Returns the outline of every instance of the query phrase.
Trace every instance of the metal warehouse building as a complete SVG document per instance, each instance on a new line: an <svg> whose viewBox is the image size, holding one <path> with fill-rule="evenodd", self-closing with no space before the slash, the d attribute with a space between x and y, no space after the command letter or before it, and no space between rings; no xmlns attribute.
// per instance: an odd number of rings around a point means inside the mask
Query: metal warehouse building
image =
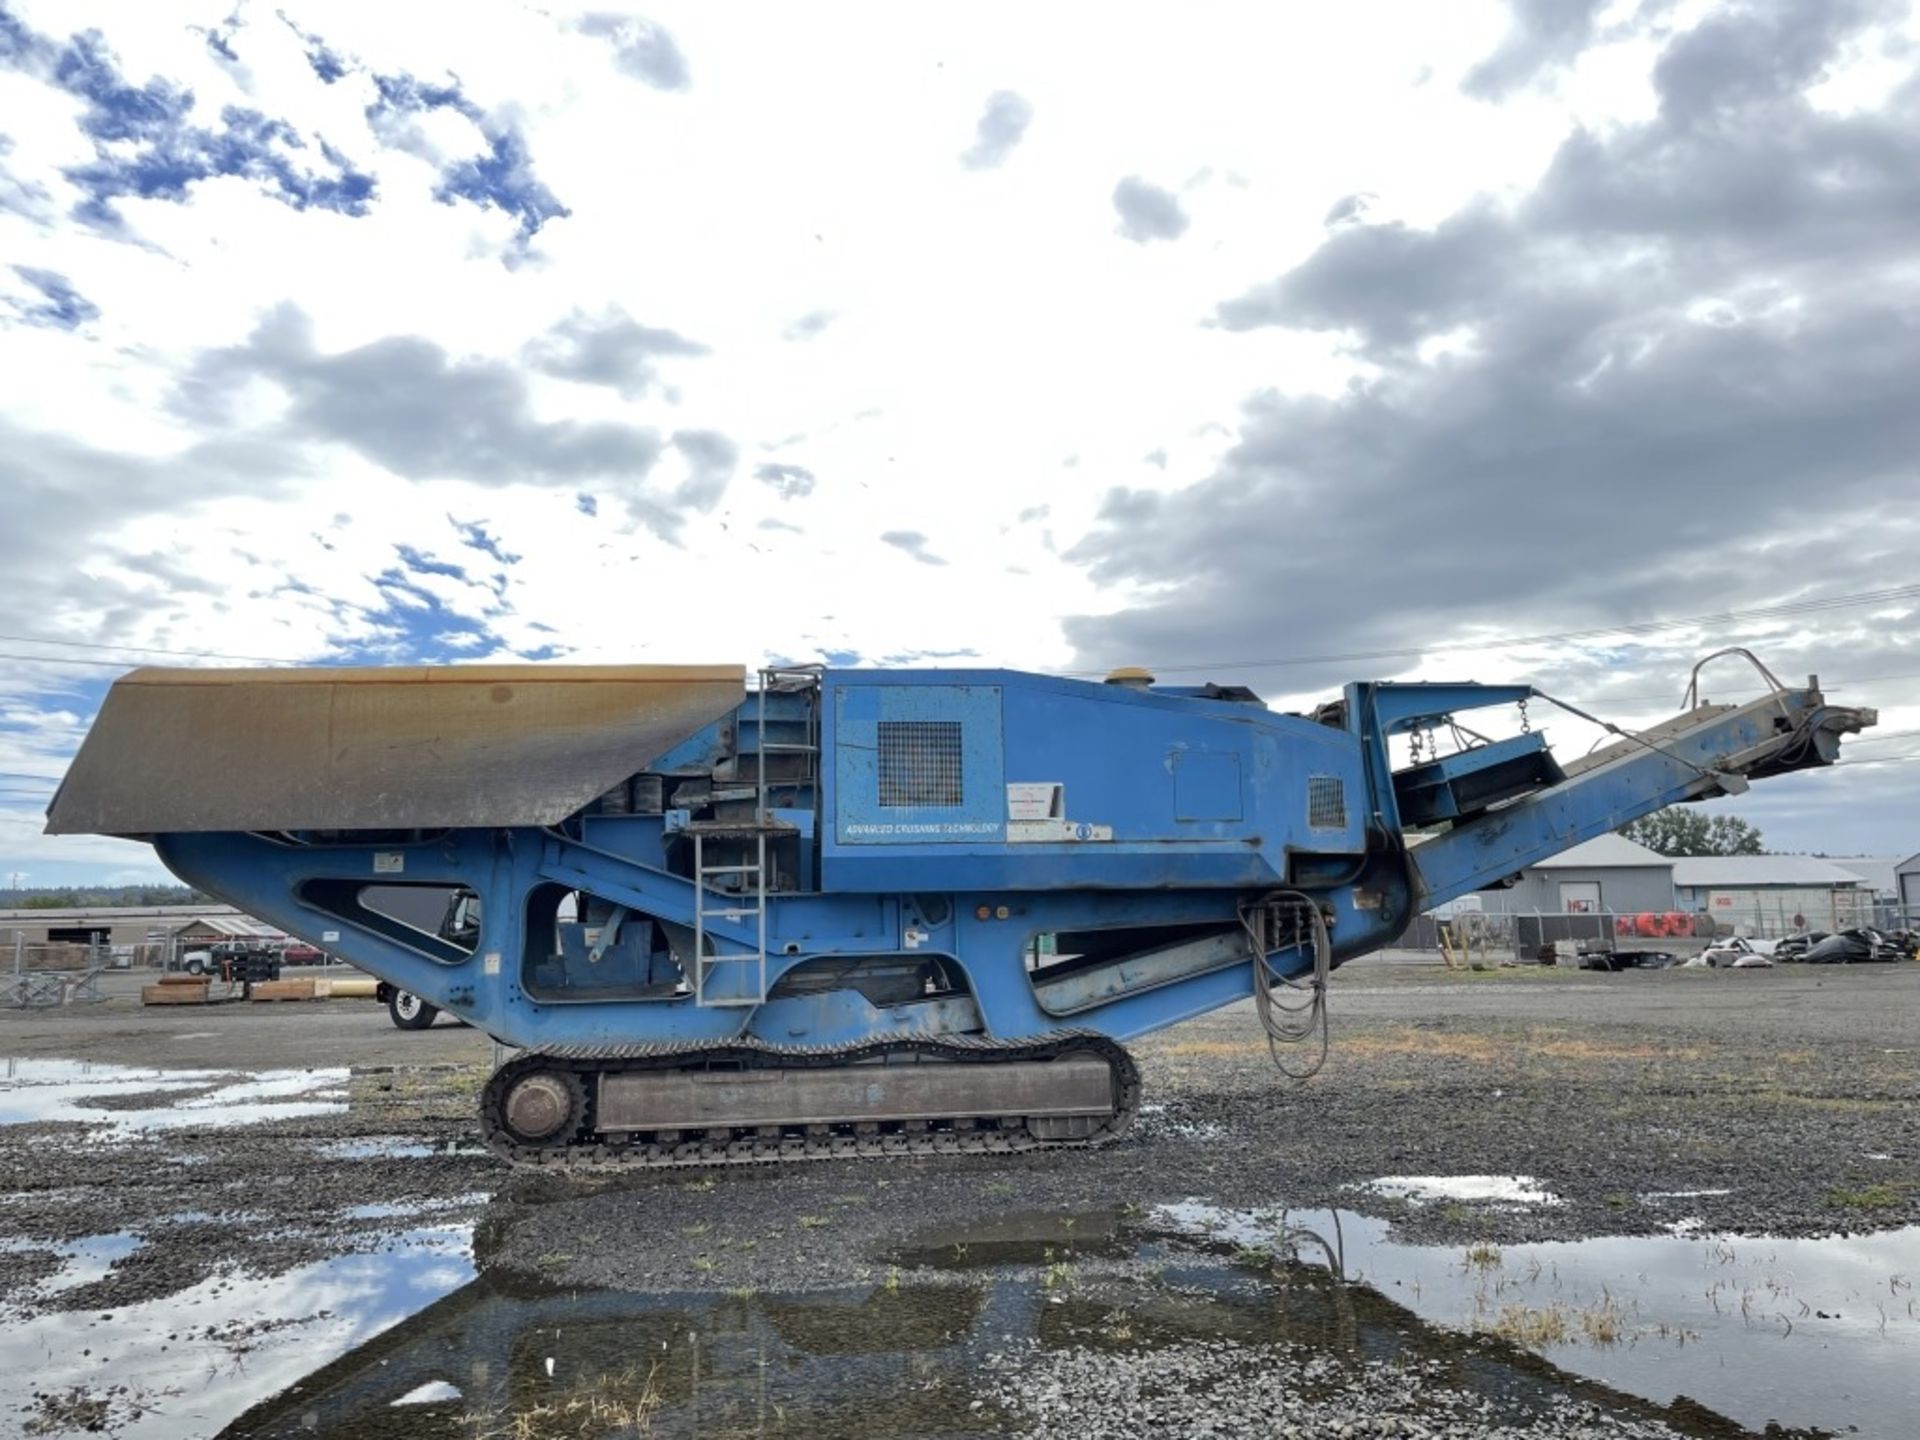
<svg viewBox="0 0 1920 1440"><path fill-rule="evenodd" d="M101 944L112 946L163 944L171 940L206 940L278 934L272 929L226 905L206 904L177 906L95 907L72 909L0 909L0 941L11 947L17 934L29 947L52 943Z"/></svg>
<svg viewBox="0 0 1920 1440"><path fill-rule="evenodd" d="M1675 890L1680 908L1710 914L1720 926L1747 926L1767 935L1807 928L1830 931L1867 923L1872 919L1873 892L1858 875L1822 858L1792 855L1685 857L1672 861Z"/></svg>
<svg viewBox="0 0 1920 1440"><path fill-rule="evenodd" d="M1916 854L1896 865L1894 875L1899 905L1910 923L1920 922L1920 854Z"/></svg>
<svg viewBox="0 0 1920 1440"><path fill-rule="evenodd" d="M1670 858L1612 833L1587 842L1523 872L1511 888L1484 892L1447 909L1510 916L1586 914L1626 917L1677 912L1710 917L1718 931L1780 936L1804 929L1830 931L1890 920L1875 907L1891 905L1891 897L1878 894L1871 861L1839 862L1799 855ZM1886 867L1888 887L1898 883L1906 906L1920 918L1920 855Z"/></svg>
<svg viewBox="0 0 1920 1440"><path fill-rule="evenodd" d="M1586 842L1522 872L1520 880L1506 892L1490 892L1483 897L1484 910L1514 913L1613 913L1668 912L1676 909L1674 869L1680 863L1614 833Z"/></svg>

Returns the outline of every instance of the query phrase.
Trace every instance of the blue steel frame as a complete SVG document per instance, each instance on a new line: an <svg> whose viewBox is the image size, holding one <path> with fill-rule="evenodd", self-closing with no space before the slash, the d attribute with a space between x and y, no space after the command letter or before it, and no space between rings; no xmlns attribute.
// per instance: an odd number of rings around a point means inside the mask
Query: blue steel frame
<svg viewBox="0 0 1920 1440"><path fill-rule="evenodd" d="M737 1007L699 1007L690 995L562 1000L528 993L523 960L529 901L545 886L573 888L671 925L690 926L697 899L692 881L665 868L662 816L582 816L559 827L455 831L402 843L306 843L242 832L157 835L159 855L183 879L521 1047L756 1037L771 1044L818 1045L889 1034L983 1033L1006 1039L1057 1030L1064 1022L1041 1007L1025 961L1036 934L1166 926L1233 926L1243 907L1280 888L1308 891L1328 915L1336 962L1392 944L1418 910L1495 883L1533 862L1672 802L1712 791L1714 763L1778 737L1772 717L1733 715L1510 803L1409 850L1398 828L1388 737L1458 710L1511 703L1532 693L1517 686L1359 684L1347 688L1345 728L1247 705L1003 672L827 672L821 698L820 889L768 896L768 982L821 957L938 957L965 982L960 992L877 1006L853 990L826 990ZM963 686L975 720L997 710L998 733L969 740L998 747L996 779L1063 783L1069 814L1110 827L1110 840L1030 843L974 839L842 844L837 841L837 725L843 693L862 687L893 692L904 714ZM478 942L471 954L401 926L351 923L313 897L320 882L378 885L398 877L409 883L468 887L483 900ZM1245 997L1254 979L1244 960L1102 1000L1067 1022L1126 1040ZM1315 832L1306 823L1304 776L1336 776L1348 785L1347 825ZM1203 764L1212 818L1181 819L1176 776L1185 755L1237 757ZM753 949L752 921L712 917L705 927L726 954ZM1817 692L1788 692L1780 706L1799 723L1818 723ZM1276 973L1303 973L1311 957L1295 948L1268 957ZM1289 875L1304 858L1338 868L1316 884ZM1223 819L1232 775L1244 779L1240 818ZM699 735L675 747L676 756L720 753ZM727 723L743 734L752 702Z"/></svg>

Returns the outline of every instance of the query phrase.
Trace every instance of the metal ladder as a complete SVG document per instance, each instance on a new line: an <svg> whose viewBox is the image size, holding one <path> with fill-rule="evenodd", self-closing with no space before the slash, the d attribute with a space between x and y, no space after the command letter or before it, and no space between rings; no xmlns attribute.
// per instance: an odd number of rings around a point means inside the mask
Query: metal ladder
<svg viewBox="0 0 1920 1440"><path fill-rule="evenodd" d="M819 706L809 706L806 741L799 743L768 742L768 692L801 693L818 687L821 666L760 669L755 718L756 742L755 809L752 821L690 822L685 828L692 838L695 888L693 981L697 1007L758 1006L767 998L768 837L794 833L794 827L770 813L766 759L769 753L809 755L815 757L800 779L818 782ZM731 954L707 954L707 919L753 920L756 939L753 950ZM708 838L753 841L753 863L707 865L704 850ZM710 993L715 975L727 966L743 972L739 986L721 986L719 995ZM708 881L723 876L741 877L746 882L733 892L718 891Z"/></svg>

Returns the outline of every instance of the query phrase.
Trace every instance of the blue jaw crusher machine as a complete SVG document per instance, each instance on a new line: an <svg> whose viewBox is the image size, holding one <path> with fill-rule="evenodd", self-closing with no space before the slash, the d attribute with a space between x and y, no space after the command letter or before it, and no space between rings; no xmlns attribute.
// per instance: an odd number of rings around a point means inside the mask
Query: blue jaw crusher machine
<svg viewBox="0 0 1920 1440"><path fill-rule="evenodd" d="M1163 686L1132 670L1101 683L998 670L768 669L751 689L741 667L479 665L427 668L139 669L115 683L49 811L49 832L146 837L178 877L463 1019L518 1052L497 1067L480 1100L486 1142L514 1161L552 1165L676 1165L1097 1144L1122 1132L1138 1105L1138 1074L1122 1042L1252 995L1271 1038L1323 1034L1328 969L1394 942L1416 916L1669 804L1742 791L1749 780L1828 763L1875 712L1829 706L1814 681L1738 705L1698 703L1697 679L1682 715L1571 760L1556 759L1538 729L1487 741L1453 717L1541 698L1527 685L1357 683L1309 714L1276 713L1240 686Z"/></svg>

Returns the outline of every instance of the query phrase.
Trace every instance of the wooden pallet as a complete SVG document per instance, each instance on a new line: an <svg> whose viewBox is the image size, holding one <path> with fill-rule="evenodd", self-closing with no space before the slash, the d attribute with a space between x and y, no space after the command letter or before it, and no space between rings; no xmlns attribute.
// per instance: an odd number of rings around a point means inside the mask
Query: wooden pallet
<svg viewBox="0 0 1920 1440"><path fill-rule="evenodd" d="M210 980L204 977L170 976L160 983L144 985L141 990L142 1005L206 1005L210 999Z"/></svg>

